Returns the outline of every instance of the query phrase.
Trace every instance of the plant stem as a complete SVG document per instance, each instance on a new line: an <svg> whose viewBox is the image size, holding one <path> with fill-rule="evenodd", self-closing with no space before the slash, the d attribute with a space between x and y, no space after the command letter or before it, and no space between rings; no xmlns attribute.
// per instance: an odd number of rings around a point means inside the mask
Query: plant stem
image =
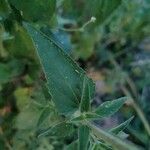
<svg viewBox="0 0 150 150"><path fill-rule="evenodd" d="M143 123L144 126L146 130L149 137L150 137L150 127L148 122L146 118L145 117L144 113L143 112L137 104L133 102L133 106L140 118Z"/></svg>
<svg viewBox="0 0 150 150"><path fill-rule="evenodd" d="M91 17L91 19L89 20L80 27L78 28L73 28L69 29L63 28L58 28L61 30L69 32L83 32L86 26L88 26L90 24L95 22L96 20L96 18L95 17Z"/></svg>
<svg viewBox="0 0 150 150"><path fill-rule="evenodd" d="M91 127L91 129L95 135L96 135L99 140L104 140L106 143L111 144L112 147L117 150L138 150L138 148L133 144L125 142L115 136L110 134L111 133L108 133L97 127L89 122L87 122L87 125L90 129Z"/></svg>

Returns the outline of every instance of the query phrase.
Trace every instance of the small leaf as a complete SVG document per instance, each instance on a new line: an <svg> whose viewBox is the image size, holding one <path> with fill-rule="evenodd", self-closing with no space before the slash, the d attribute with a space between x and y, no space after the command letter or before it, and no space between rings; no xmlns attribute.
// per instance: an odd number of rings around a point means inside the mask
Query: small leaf
<svg viewBox="0 0 150 150"><path fill-rule="evenodd" d="M46 107L42 112L39 118L37 125L39 127L50 114L51 113L51 109L48 107Z"/></svg>
<svg viewBox="0 0 150 150"><path fill-rule="evenodd" d="M119 134L119 132L123 131L130 123L133 119L135 117L132 117L130 118L124 122L120 124L120 125L116 127L111 129L110 132L114 133L115 134Z"/></svg>
<svg viewBox="0 0 150 150"><path fill-rule="evenodd" d="M118 111L127 99L127 97L123 97L112 101L109 101L105 102L98 107L95 111L95 113L99 115L101 117L107 117L112 115Z"/></svg>
<svg viewBox="0 0 150 150"><path fill-rule="evenodd" d="M88 149L89 137L89 128L87 126L83 125L80 127L79 128L79 134L78 132L79 140L79 146L78 144L79 148L78 150L87 150Z"/></svg>
<svg viewBox="0 0 150 150"><path fill-rule="evenodd" d="M84 71L66 54L61 46L58 41L55 40L53 36L47 36L47 33L38 31L33 27L30 25L26 23L25 26L28 31L30 34L33 40L42 65L47 79L48 87L49 90L53 100L59 112L65 115L70 115L79 109L80 101L81 101L82 89L83 81L86 75ZM94 92L94 83L90 80L92 79L88 79L89 83L90 89L89 97L92 97Z"/></svg>
<svg viewBox="0 0 150 150"><path fill-rule="evenodd" d="M62 122L52 127L50 127L47 129L43 131L41 131L39 135L38 136L38 137L47 136L49 135L52 136L64 137L68 136L73 133L74 129L73 124L64 122Z"/></svg>
<svg viewBox="0 0 150 150"><path fill-rule="evenodd" d="M93 97L93 93L90 93L94 91L93 90L92 88L94 87L90 86L90 82L89 78L86 77L88 76L85 76L83 81L82 94L81 100L80 107L81 112L88 111L90 110L90 101L92 98Z"/></svg>

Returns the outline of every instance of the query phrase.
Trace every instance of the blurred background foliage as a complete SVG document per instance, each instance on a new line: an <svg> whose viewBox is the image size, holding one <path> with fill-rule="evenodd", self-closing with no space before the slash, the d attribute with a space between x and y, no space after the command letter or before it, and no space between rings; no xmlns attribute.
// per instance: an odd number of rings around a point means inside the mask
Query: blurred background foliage
<svg viewBox="0 0 150 150"><path fill-rule="evenodd" d="M55 109L45 85L45 78L35 52L34 46L29 36L22 25L22 21L27 21L33 24L38 28L43 27L50 28L54 35L61 43L70 56L79 63L79 64L96 83L96 93L93 102L94 107L106 100L108 100L125 95L130 96L134 99L144 114L148 122L150 122L150 18L150 0L128 0L124 1L118 0L41 0L0 0L0 149L3 150L33 150L74 149L72 147L66 146L76 138L76 131L72 131L69 137L64 137L64 132L54 135L53 134L47 137L37 138L37 132L51 126L62 119ZM134 115L135 117L131 124L126 130L127 138L145 149L149 150L150 146L150 142L149 136L137 114L130 103L127 103L118 114L110 118L95 123L105 129L112 127L126 119ZM84 26L90 20L92 16L96 18L95 23L90 23ZM82 31L78 29L84 27Z"/></svg>

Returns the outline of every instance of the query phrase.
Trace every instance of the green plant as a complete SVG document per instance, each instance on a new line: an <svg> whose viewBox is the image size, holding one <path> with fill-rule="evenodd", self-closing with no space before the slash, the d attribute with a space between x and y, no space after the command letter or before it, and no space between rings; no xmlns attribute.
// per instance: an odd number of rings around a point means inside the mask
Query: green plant
<svg viewBox="0 0 150 150"><path fill-rule="evenodd" d="M119 149L129 150L137 149L133 144L127 144L118 138L114 134L114 136L96 127L91 121L104 118L109 116L115 113L123 105L127 98L125 97L112 101L108 101L104 103L94 110L91 107L91 101L93 97L94 91L94 84L91 79L87 77L85 73L64 51L57 41L51 36L50 31L44 28L40 31L26 23L24 25L28 32L31 36L33 40L35 46L47 80L47 86L53 101L59 113L65 117L62 122L60 122L52 127L48 128L44 132L40 133L39 137L50 134L61 134L65 136L72 134L73 126L77 126L78 130L78 137L77 141L79 150L83 150L83 149L87 150L89 148L89 144L94 150L95 146L100 149L102 143L109 148L109 144L112 148ZM127 122L120 125L114 129L111 129L113 133L119 134L129 122ZM103 143L104 140L107 144Z"/></svg>
<svg viewBox="0 0 150 150"><path fill-rule="evenodd" d="M143 64L139 67L133 60L139 48L138 43L149 36L149 0L140 1L134 0L128 0L124 1L120 0L85 0L42 0L0 0L0 149L31 150L54 150L67 149L65 150L80 149L96 150L103 149L138 149L135 144L149 150L149 141L150 127L147 119L149 119L148 94L144 92L146 98L142 98L141 105L138 105L140 98L140 93L144 86L149 84L149 67ZM123 97L118 99L104 102L99 106L94 104L95 83L91 80L81 68L75 63L73 59L78 60L80 65L88 71L93 68L99 70L104 70L105 80L109 79L109 85L112 89L104 99L114 99L114 97ZM127 104L121 109L123 117L118 117L119 123L123 120L129 119L113 129L108 128L104 132L102 127L97 127L97 121L102 122L119 110L124 103ZM134 144L132 144L126 140L127 136ZM36 52L40 58L37 60ZM132 122L133 117L129 116L136 116ZM146 49L150 48L147 45ZM144 62L149 63L149 61Z"/></svg>

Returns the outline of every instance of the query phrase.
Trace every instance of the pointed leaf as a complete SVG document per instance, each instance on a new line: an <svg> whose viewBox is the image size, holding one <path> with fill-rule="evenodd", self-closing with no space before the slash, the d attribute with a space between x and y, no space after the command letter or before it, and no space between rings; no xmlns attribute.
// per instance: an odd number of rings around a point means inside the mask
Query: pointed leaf
<svg viewBox="0 0 150 150"><path fill-rule="evenodd" d="M32 38L36 48L47 79L48 87L51 94L52 98L59 112L65 115L71 115L71 113L75 112L79 107L81 99L82 87L84 78L86 75L84 71L64 52L62 48L58 43L58 41L56 42L54 38L49 36L43 32L41 32L37 30L30 25L29 24L25 24L25 26ZM91 82L89 83L90 87L94 87L93 85L94 83L88 79ZM93 90L95 89L93 88L89 88Z"/></svg>
<svg viewBox="0 0 150 150"><path fill-rule="evenodd" d="M89 78L88 78L85 76L83 81L82 94L81 100L80 107L81 112L88 111L90 110L90 100L92 99L93 95L93 88L94 87L90 86L90 82Z"/></svg>
<svg viewBox="0 0 150 150"><path fill-rule="evenodd" d="M49 127L49 128L45 130L40 132L38 136L38 137L49 136L47 135L53 136L64 137L68 136L73 133L74 129L73 124L64 122L60 123L52 127Z"/></svg>
<svg viewBox="0 0 150 150"><path fill-rule="evenodd" d="M80 127L79 128L79 134L78 132L79 138L79 144L78 147L79 145L79 150L87 150L88 149L89 137L89 128L87 126L83 125Z"/></svg>
<svg viewBox="0 0 150 150"><path fill-rule="evenodd" d="M51 110L49 107L46 107L42 112L39 118L37 125L38 127L43 123L46 118L48 118L49 114L50 116Z"/></svg>
<svg viewBox="0 0 150 150"><path fill-rule="evenodd" d="M138 150L138 149L134 144L124 140L122 140L116 136L113 135L107 132L102 129L101 129L90 123L87 124L89 128L93 131L93 134L95 134L99 140L103 140L104 141L108 144L112 146L113 149L118 150Z"/></svg>
<svg viewBox="0 0 150 150"><path fill-rule="evenodd" d="M119 134L119 132L123 131L130 123L133 119L135 117L132 117L130 118L124 122L120 124L120 125L116 127L111 129L110 132L114 133L115 134Z"/></svg>
<svg viewBox="0 0 150 150"><path fill-rule="evenodd" d="M105 102L98 107L95 111L95 113L99 115L101 117L107 117L112 115L118 111L127 99L127 97L123 97L112 101L109 101Z"/></svg>

